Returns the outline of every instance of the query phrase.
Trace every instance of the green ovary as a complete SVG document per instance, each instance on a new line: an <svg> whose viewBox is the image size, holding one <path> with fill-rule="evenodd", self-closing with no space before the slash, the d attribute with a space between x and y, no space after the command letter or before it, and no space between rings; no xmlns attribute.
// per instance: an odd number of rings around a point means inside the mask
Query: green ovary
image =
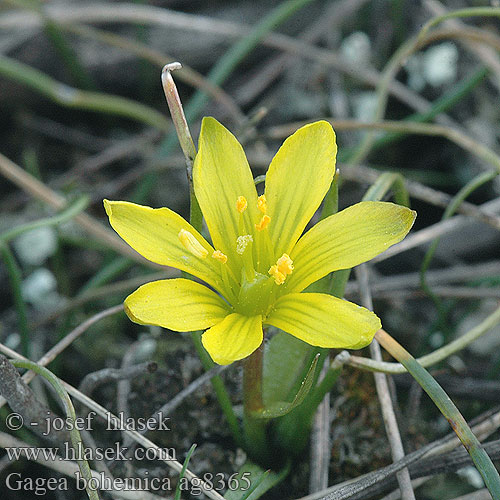
<svg viewBox="0 0 500 500"><path fill-rule="evenodd" d="M273 305L275 298L273 293L276 286L273 279L260 273L254 271L253 279L248 280L245 272L243 273L242 282L237 301L235 305L235 310L240 313L249 316L261 315L265 317Z"/></svg>

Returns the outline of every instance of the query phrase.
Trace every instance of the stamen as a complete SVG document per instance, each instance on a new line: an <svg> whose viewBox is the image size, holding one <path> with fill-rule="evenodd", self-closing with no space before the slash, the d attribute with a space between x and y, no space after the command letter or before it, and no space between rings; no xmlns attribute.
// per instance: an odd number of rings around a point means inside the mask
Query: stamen
<svg viewBox="0 0 500 500"><path fill-rule="evenodd" d="M246 209L247 207L247 201L245 197L243 196L239 196L236 203L236 207L238 212L242 214Z"/></svg>
<svg viewBox="0 0 500 500"><path fill-rule="evenodd" d="M260 196L259 196L257 201L257 205L258 209L261 213L266 214L267 210L267 201L265 196L264 194Z"/></svg>
<svg viewBox="0 0 500 500"><path fill-rule="evenodd" d="M232 282L228 274L231 273L231 276L234 276L230 269L226 265L228 258L223 252L219 250L215 250L212 254L212 258L218 260L221 264L221 272L222 282L224 286L225 290L226 297L230 302L234 302L236 299L236 294L231 283ZM234 277L232 281L236 281Z"/></svg>
<svg viewBox="0 0 500 500"><path fill-rule="evenodd" d="M197 257L201 258L205 258L208 254L208 250L202 246L200 242L196 238L193 234L186 230L183 229L182 228L178 234L178 237L183 246L191 253Z"/></svg>
<svg viewBox="0 0 500 500"><path fill-rule="evenodd" d="M281 285L285 282L287 275L291 274L294 268L292 259L286 254L283 254L277 261L276 265L271 266L268 272L274 278L277 285Z"/></svg>
<svg viewBox="0 0 500 500"><path fill-rule="evenodd" d="M227 262L228 258L224 253L219 250L215 250L212 255L212 259L213 258L219 261L223 264L224 264Z"/></svg>
<svg viewBox="0 0 500 500"><path fill-rule="evenodd" d="M249 243L253 242L253 237L250 235L246 235L242 236L239 236L237 239L236 251L239 255L243 255Z"/></svg>
<svg viewBox="0 0 500 500"><path fill-rule="evenodd" d="M284 254L278 259L276 264L279 271L284 274L287 275L292 273L294 268L292 259L286 254Z"/></svg>
<svg viewBox="0 0 500 500"><path fill-rule="evenodd" d="M268 227L269 223L270 223L271 219L268 215L263 215L261 220L259 223L255 224L255 226L258 231L261 231Z"/></svg>
<svg viewBox="0 0 500 500"><path fill-rule="evenodd" d="M279 271L277 265L272 265L268 272L274 279L276 284L280 285L284 283L286 278L286 275Z"/></svg>

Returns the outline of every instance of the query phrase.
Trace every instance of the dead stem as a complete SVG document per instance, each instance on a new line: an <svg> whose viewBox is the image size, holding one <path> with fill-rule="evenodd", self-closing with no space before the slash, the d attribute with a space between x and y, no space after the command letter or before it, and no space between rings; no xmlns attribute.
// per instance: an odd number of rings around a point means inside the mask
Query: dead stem
<svg viewBox="0 0 500 500"><path fill-rule="evenodd" d="M326 118L337 131L344 130L359 130L363 129L378 130L382 130L430 136L439 136L444 137L492 166L500 173L500 158L493 150L473 139L459 130L451 127L433 124L404 121L392 121L388 120L369 122L361 122L353 120L338 120ZM290 131L296 130L303 122L299 122L280 126L271 127L265 132L268 137L275 138L280 138L288 136Z"/></svg>
<svg viewBox="0 0 500 500"><path fill-rule="evenodd" d="M91 8L76 5L69 9L55 5L46 6L46 16L62 25L76 22L99 23L115 23L122 22L139 23L178 28L233 38L240 38L249 34L251 28L243 24L218 20L208 17L182 13L147 5L115 5L111 6L93 4ZM294 56L317 62L372 86L377 86L381 78L381 74L373 69L355 66L346 61L336 53L279 33L271 33L262 40L262 44L280 50ZM412 108L420 112L428 111L432 105L426 100L397 81L390 81L388 88L391 94ZM25 28L42 28L42 21L38 16L28 12L9 12L0 16L0 28L11 28L21 26ZM436 121L448 125L456 125L447 115L440 115Z"/></svg>
<svg viewBox="0 0 500 500"><path fill-rule="evenodd" d="M74 479L76 474L79 469L77 463L71 460L61 460L59 456L56 460L49 459L47 455L39 454L34 458L32 454L26 454L33 446L33 444L22 441L11 435L0 431L0 448L16 448L23 451L26 455L25 459L41 464L41 465ZM116 490L117 497L127 500L138 500L138 492L127 490L122 488ZM164 498L145 491L141 491L141 500L161 500ZM91 470L93 476L98 482L102 476L96 470ZM110 475L105 473L105 477L111 479ZM8 460L7 464L13 463Z"/></svg>
<svg viewBox="0 0 500 500"><path fill-rule="evenodd" d="M89 408L106 421L120 428L120 421L117 416L104 407L85 395L69 384L61 380L61 382L68 394ZM165 449L160 448L153 442L136 431L132 430L124 430L124 434L148 449L152 448L157 454L158 459L162 461L168 466L178 473L183 469L182 464L172 457L165 457ZM190 481L194 480L199 485L203 488L206 495L213 500L225 500L220 494L212 488L203 480L199 478L188 469L186 469L185 476ZM7 355L15 359L27 360L27 359L11 349L1 344L0 349Z"/></svg>
<svg viewBox="0 0 500 500"><path fill-rule="evenodd" d="M400 253L416 247L430 242L436 238L445 234L461 229L465 226L470 223L470 219L462 215L458 215L439 222L427 227L408 236L401 242L393 246L378 256L371 260L372 263L378 263ZM495 199L479 206L479 208L484 211L494 213L500 211L500 199Z"/></svg>
<svg viewBox="0 0 500 500"><path fill-rule="evenodd" d="M74 329L62 339L39 359L37 363L41 366L46 366L58 356L62 351L68 347L91 326L102 319L123 310L123 305L121 304L102 311L89 318ZM28 384L36 375L33 371L28 371L23 375L22 379L24 383ZM0 343L0 348L6 355L12 355L12 351L3 349L3 347ZM5 399L0 397L0 408L6 403Z"/></svg>
<svg viewBox="0 0 500 500"><path fill-rule="evenodd" d="M0 153L0 174L31 195L58 210L66 207L66 199L51 189ZM153 264L142 257L109 229L105 227L98 221L85 213L80 213L72 219L85 229L90 234L105 244L119 253L140 263L157 269L158 265Z"/></svg>
<svg viewBox="0 0 500 500"><path fill-rule="evenodd" d="M167 102L182 150L184 154L190 182L192 181L192 168L196 152L194 144L184 112L182 104L174 81L170 72L183 68L179 62L173 62L165 65L163 68L161 77L163 88Z"/></svg>
<svg viewBox="0 0 500 500"><path fill-rule="evenodd" d="M398 461L404 457L405 453L389 389L387 375L380 373L374 373L375 382L385 427L391 449L392 458L394 462ZM356 275L359 283L362 301L363 305L370 310L373 310L373 305L369 282L368 268L366 264L362 264L356 268ZM408 469L406 468L397 473L397 478L403 500L415 500L415 495L412 487L411 480ZM370 346L371 357L378 362L382 361L381 351L378 342L374 339Z"/></svg>

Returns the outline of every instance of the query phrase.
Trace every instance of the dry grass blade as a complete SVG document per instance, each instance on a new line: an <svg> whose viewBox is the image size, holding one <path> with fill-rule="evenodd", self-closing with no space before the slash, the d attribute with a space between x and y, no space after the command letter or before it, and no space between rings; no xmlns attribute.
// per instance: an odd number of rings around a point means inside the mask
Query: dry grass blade
<svg viewBox="0 0 500 500"><path fill-rule="evenodd" d="M94 4L86 6L74 6L71 10L52 5L46 9L46 15L60 24L89 22L94 23L113 23L124 22L152 24L197 31L203 33L210 33L237 38L247 35L250 31L250 27L240 24L223 21L207 17L181 13L165 9L144 5L118 4L111 7L103 4ZM372 86L376 86L380 79L380 74L375 70L358 67L349 63L334 53L281 34L273 33L264 38L262 43L271 47L326 65ZM395 80L389 84L389 92L396 97L418 111L423 112L430 109L430 103ZM21 26L25 28L32 28L41 27L41 21L35 14L24 12L9 12L0 16L0 28L15 28ZM455 124L445 116L440 116L437 120L447 125Z"/></svg>
<svg viewBox="0 0 500 500"><path fill-rule="evenodd" d="M69 333L39 359L37 363L41 366L46 366L52 361L65 349L69 346L91 326L102 319L123 310L123 305L120 305L112 307L97 314L88 319ZM29 383L36 375L33 371L27 371L22 378L25 383ZM0 408L6 403L5 399L0 397Z"/></svg>
<svg viewBox="0 0 500 500"><path fill-rule="evenodd" d="M405 454L393 404L386 375L382 373L374 373L376 387L386 431L390 445L392 458L395 462L404 458ZM370 289L368 269L367 264L363 264L355 269L360 288L362 305L368 309L373 311L373 303ZM415 495L412 487L410 475L407 468L400 470L396 474L401 494L402 500L415 500ZM378 362L382 362L382 356L380 346L375 338L370 345L370 352L372 359Z"/></svg>
<svg viewBox="0 0 500 500"><path fill-rule="evenodd" d="M100 405L90 398L69 384L61 380L62 384L68 393L75 399L89 408L106 421L119 428L121 427L120 420L118 417L106 408ZM172 457L166 457L165 449L162 449L150 440L146 438L137 431L125 429L123 433L147 449L152 448L156 453L157 457L176 472L180 473L183 465ZM185 476L190 481L195 480L195 482L203 486L206 491L206 495L213 500L224 500L221 495L189 470L185 470ZM16 352L0 344L0 350L15 359L27 359Z"/></svg>
<svg viewBox="0 0 500 500"><path fill-rule="evenodd" d="M46 203L56 209L63 209L66 205L66 200L60 195L32 176L6 157L0 153L0 174L34 197ZM94 237L119 253L141 263L158 269L158 266L148 261L139 255L110 230L88 215L84 213L74 217L75 221Z"/></svg>
<svg viewBox="0 0 500 500"><path fill-rule="evenodd" d="M77 463L71 460L53 460L46 458L43 454L39 454L36 459L31 455L26 455L27 459L38 463L45 467L74 479L79 470ZM117 489L110 493L118 498L122 498L126 500L157 500L164 498L145 491L140 491L134 490L130 491L122 489ZM0 448L15 448L25 450L32 448L32 445L4 432L0 432ZM92 475L95 479L98 485L102 478L102 473L92 470ZM112 479L106 475L108 480L112 485Z"/></svg>

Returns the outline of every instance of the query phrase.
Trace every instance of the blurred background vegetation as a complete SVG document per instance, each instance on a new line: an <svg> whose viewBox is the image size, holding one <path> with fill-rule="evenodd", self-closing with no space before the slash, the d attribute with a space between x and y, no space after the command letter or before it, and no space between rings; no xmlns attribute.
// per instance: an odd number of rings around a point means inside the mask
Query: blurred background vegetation
<svg viewBox="0 0 500 500"><path fill-rule="evenodd" d="M255 175L261 175L283 139L301 124L323 118L331 120L338 134L341 208L357 202L382 171L402 174L418 219L406 246L378 259L370 274L374 306L385 327L417 357L431 352L490 319L489 333L434 367L432 371L469 420L483 415L500 403L500 318L492 320L500 300L499 106L500 74L500 21L494 16L465 16L442 22L417 41L419 30L433 17L458 9L497 6L497 2L456 0L385 0L217 1L193 0L79 1L4 0L0 5L0 244L3 260L0 267L0 340L3 345L36 360L86 319L119 304L137 286L160 276L175 276L175 272L148 265L127 250L108 228L101 199L123 199L156 207L167 206L187 218L190 208L184 160L169 118L160 81L161 68L167 62L180 61L184 68L174 73L193 134L197 138L201 116L213 115L237 135L244 146ZM153 413L204 372L187 337L133 324L116 308L91 326L48 366L64 380L78 387L89 373L149 362L130 379L95 384L93 397L108 408L138 417ZM371 374L348 366L330 396L329 486L392 463ZM244 461L222 418L210 384L204 384L172 412L173 432L152 435L157 445L176 447L181 463L193 442L199 444L189 463L194 473L233 473ZM407 453L447 433L447 423L408 376L392 377L399 423ZM450 467L445 473L433 474L416 492L421 499L451 499L481 488L481 480L474 468ZM290 477L267 498L298 498L310 492L309 477L316 464L305 455ZM131 470L116 462L110 466L114 474L177 476L158 462L134 464ZM51 476L57 473L25 460L14 464L0 458L3 479L14 468L27 476ZM239 405L240 368L235 364L223 374L235 405ZM35 380L32 384L39 398L53 404L53 396ZM4 491L5 498L37 498L33 492ZM345 297L360 300L354 273ZM48 498L84 498L84 492L69 491ZM28 430L14 434L29 443L39 443ZM105 442L111 438L100 428L96 438Z"/></svg>

